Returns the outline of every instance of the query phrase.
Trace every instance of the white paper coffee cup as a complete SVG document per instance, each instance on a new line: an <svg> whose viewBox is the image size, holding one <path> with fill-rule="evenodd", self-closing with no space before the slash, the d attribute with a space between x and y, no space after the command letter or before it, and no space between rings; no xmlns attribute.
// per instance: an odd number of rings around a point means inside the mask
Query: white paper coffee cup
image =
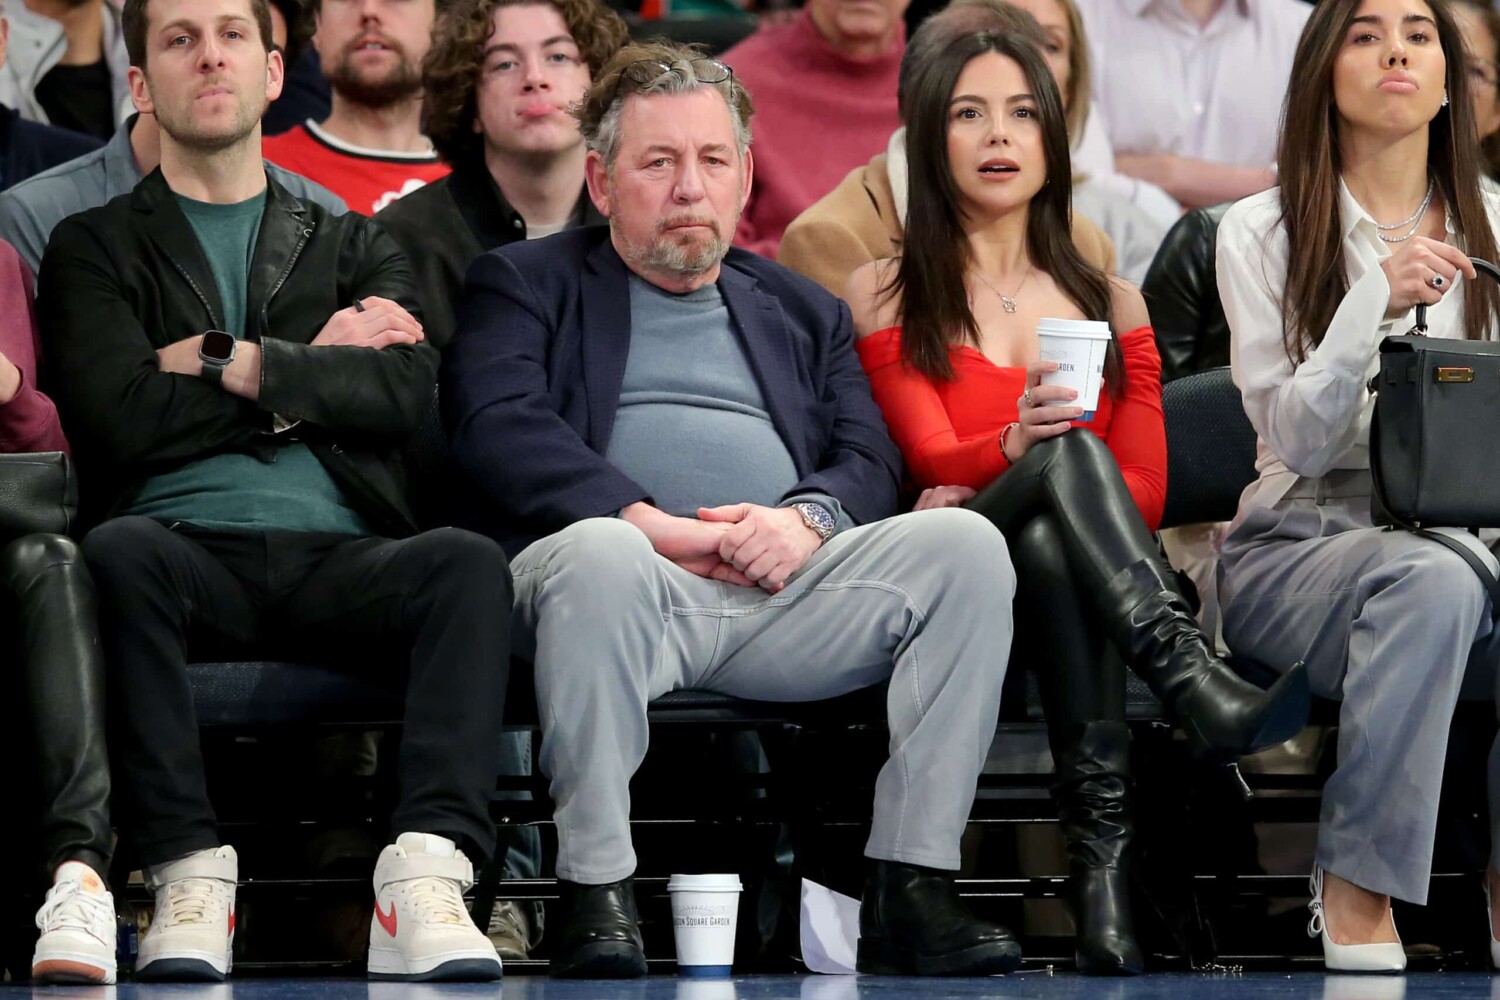
<svg viewBox="0 0 1500 1000"><path fill-rule="evenodd" d="M698 978L729 977L732 969L739 897L742 887L736 874L705 874L701 875L671 875L667 887L670 895L679 975Z"/></svg>
<svg viewBox="0 0 1500 1000"><path fill-rule="evenodd" d="M1108 323L1101 321L1041 318L1037 328L1041 359L1058 363L1057 371L1042 375L1041 385L1064 385L1074 389L1079 394L1074 403L1084 409L1081 421L1091 421L1094 417L1103 383L1103 371L1107 348L1112 336Z"/></svg>

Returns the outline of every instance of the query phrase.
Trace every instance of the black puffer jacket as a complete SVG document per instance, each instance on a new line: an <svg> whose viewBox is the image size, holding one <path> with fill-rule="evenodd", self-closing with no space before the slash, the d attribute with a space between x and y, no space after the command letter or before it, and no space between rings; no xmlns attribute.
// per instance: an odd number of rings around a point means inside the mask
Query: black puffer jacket
<svg viewBox="0 0 1500 1000"><path fill-rule="evenodd" d="M38 316L53 378L52 390L79 461L86 520L106 518L146 478L208 455L239 450L270 458L277 445L271 434L273 413L302 419L298 430L350 501L382 535L401 538L417 530L406 497L401 445L427 413L436 378L437 352L425 343L377 349L309 344L336 311L367 295L383 296L418 314L412 272L398 246L371 221L354 213L338 216L293 196L272 179L249 275L245 338L262 344L262 382L258 401L244 400L200 379L158 371L156 349L221 326L224 313L213 277L189 223L158 169L130 193L60 223L51 237L38 280Z"/></svg>

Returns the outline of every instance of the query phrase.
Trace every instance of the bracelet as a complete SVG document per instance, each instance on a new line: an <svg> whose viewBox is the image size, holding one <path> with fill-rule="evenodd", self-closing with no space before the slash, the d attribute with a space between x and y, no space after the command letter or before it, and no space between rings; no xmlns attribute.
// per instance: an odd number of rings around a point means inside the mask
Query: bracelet
<svg viewBox="0 0 1500 1000"><path fill-rule="evenodd" d="M1001 452L1007 463L1012 462L1006 450L1007 435L1014 429L1020 426L1018 422L1011 422L1002 429L999 436L999 443Z"/></svg>

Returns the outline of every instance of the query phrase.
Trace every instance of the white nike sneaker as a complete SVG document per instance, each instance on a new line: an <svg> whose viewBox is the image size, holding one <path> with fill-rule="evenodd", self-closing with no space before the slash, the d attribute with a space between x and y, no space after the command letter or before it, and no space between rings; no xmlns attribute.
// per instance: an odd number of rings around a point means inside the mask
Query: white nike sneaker
<svg viewBox="0 0 1500 1000"><path fill-rule="evenodd" d="M502 978L502 963L489 939L474 925L461 894L474 883L472 864L451 840L433 834L403 833L379 855L374 875L375 912L370 931L368 974L371 979L409 981L493 981Z"/></svg>
<svg viewBox="0 0 1500 1000"><path fill-rule="evenodd" d="M137 981L222 982L231 972L238 856L231 846L208 849L146 871L147 886L155 891L155 912L149 928L140 941L135 973Z"/></svg>
<svg viewBox="0 0 1500 1000"><path fill-rule="evenodd" d="M112 984L116 982L116 916L112 896L97 873L86 863L71 861L60 866L44 903L36 915L36 925L41 933L35 949L31 974L33 982L43 984Z"/></svg>

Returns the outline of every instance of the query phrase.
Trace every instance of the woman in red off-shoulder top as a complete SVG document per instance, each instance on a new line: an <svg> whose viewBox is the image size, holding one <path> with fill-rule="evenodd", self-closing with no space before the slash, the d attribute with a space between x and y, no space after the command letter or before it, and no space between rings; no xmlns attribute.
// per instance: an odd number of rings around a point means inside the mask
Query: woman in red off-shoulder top
<svg viewBox="0 0 1500 1000"><path fill-rule="evenodd" d="M1131 827L1123 659L1173 711L1198 746L1239 753L1279 743L1301 729L1309 704L1305 677L1295 669L1267 693L1239 679L1212 651L1151 535L1163 511L1167 473L1158 358L1141 293L1084 261L1069 238L1071 169L1063 108L1039 49L1021 37L976 32L912 60L905 108L910 198L901 258L866 265L851 276L848 292L862 360L890 429L922 494L918 507L964 504L989 518L1006 537L1017 578L1015 652L1038 673L1056 769L1055 793L1070 854L1079 969L1090 974L1133 974L1144 967L1131 927L1124 868ZM1039 384L1056 363L1040 361L1036 326L1041 318L1107 321L1114 332L1105 360L1105 389L1089 423L1072 389Z"/></svg>

